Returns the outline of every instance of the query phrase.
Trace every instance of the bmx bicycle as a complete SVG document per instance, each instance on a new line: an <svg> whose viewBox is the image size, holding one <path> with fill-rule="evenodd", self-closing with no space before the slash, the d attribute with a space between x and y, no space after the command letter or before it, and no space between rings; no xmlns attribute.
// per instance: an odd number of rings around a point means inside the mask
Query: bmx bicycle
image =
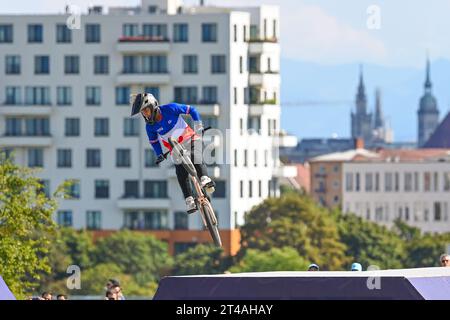
<svg viewBox="0 0 450 320"><path fill-rule="evenodd" d="M194 199L200 212L204 227L208 229L211 236L216 246L221 247L222 243L218 227L218 221L217 219L209 197L205 189L201 187L197 172L188 152L176 139L170 138L167 140L172 148L173 156L179 160L189 175L190 180L195 190L195 195ZM171 151L164 153L164 158L166 158ZM210 127L203 129L203 133L211 128Z"/></svg>

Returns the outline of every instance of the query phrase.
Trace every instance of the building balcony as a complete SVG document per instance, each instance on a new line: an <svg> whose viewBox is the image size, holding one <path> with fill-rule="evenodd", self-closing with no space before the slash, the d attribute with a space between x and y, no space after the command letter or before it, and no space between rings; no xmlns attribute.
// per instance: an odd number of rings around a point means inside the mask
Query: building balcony
<svg viewBox="0 0 450 320"><path fill-rule="evenodd" d="M258 72L254 73L250 73L249 82L250 86L267 87L265 88L271 87L269 88L278 87L280 84L280 74L277 72Z"/></svg>
<svg viewBox="0 0 450 320"><path fill-rule="evenodd" d="M165 85L170 84L170 74L167 72L163 73L121 73L117 76L116 81L118 85L145 85L150 84L161 85Z"/></svg>
<svg viewBox="0 0 450 320"><path fill-rule="evenodd" d="M163 53L170 52L170 43L169 39L161 37L138 36L136 37L123 37L119 38L117 45L117 51L121 53Z"/></svg>
<svg viewBox="0 0 450 320"><path fill-rule="evenodd" d="M117 200L117 204L118 208L125 210L134 210L155 209L164 209L170 207L170 202L169 198L121 198Z"/></svg>
<svg viewBox="0 0 450 320"><path fill-rule="evenodd" d="M249 54L252 55L259 55L265 53L270 53L279 54L280 52L280 46L278 42L274 41L267 41L255 39L249 41Z"/></svg>
<svg viewBox="0 0 450 320"><path fill-rule="evenodd" d="M292 148L297 146L298 142L298 140L296 136L288 135L281 135L281 134L276 137L275 138L275 145L279 147L283 147Z"/></svg>
<svg viewBox="0 0 450 320"><path fill-rule="evenodd" d="M24 116L24 115L28 116L47 115L51 115L53 108L51 105L20 105L4 104L0 106L0 115L17 116Z"/></svg>
<svg viewBox="0 0 450 320"><path fill-rule="evenodd" d="M297 166L283 165L282 166L276 167L273 174L275 177L282 178L295 178L297 175Z"/></svg>
<svg viewBox="0 0 450 320"><path fill-rule="evenodd" d="M219 165L214 165L212 166L207 166L208 176L212 178L220 178L221 170ZM177 178L175 168L174 166L167 168L167 174L168 178Z"/></svg>
<svg viewBox="0 0 450 320"><path fill-rule="evenodd" d="M254 101L254 103L251 103L249 107L249 116L260 116L264 114L268 114L272 112L279 112L279 105L273 102L276 102L272 100L270 101L266 101L270 103L262 102L258 103Z"/></svg>
<svg viewBox="0 0 450 320"><path fill-rule="evenodd" d="M194 105L199 113L202 115L211 116L219 116L220 114L220 105L216 103L207 103L200 101L199 104L194 104Z"/></svg>
<svg viewBox="0 0 450 320"><path fill-rule="evenodd" d="M50 135L46 136L28 136L24 135L18 136L9 136L5 135L0 137L0 146L3 147L50 147L53 143L53 139Z"/></svg>

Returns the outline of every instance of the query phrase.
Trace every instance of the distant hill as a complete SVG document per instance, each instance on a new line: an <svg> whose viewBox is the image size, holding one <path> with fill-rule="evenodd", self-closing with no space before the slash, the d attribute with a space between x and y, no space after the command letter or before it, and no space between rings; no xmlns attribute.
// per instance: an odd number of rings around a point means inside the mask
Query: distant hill
<svg viewBox="0 0 450 320"><path fill-rule="evenodd" d="M348 137L350 133L350 111L354 106L354 99L358 82L359 64L331 65L330 66L286 59L282 59L281 64L282 81L281 90L282 103L295 102L317 102L318 104L306 106L286 106L282 108L282 127L299 138L312 137L329 137L335 133L340 137ZM382 91L382 101L384 113L394 130L395 134L395 141L415 141L417 134L417 116L418 102L423 92L423 85L425 78L425 59L424 67L420 69L399 67L390 67L368 64L364 64L364 77L369 110L373 110L374 102L375 88L380 87ZM433 85L433 91L438 101L442 120L450 109L450 61L442 59L431 62L431 77ZM336 101L336 104L324 105L323 101Z"/></svg>

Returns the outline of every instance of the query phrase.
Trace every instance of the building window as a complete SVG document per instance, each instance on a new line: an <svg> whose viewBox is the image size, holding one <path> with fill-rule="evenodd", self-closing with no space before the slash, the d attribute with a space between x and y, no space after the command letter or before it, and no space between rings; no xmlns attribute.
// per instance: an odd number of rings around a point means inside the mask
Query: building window
<svg viewBox="0 0 450 320"><path fill-rule="evenodd" d="M131 167L131 153L130 149L117 149L116 152L116 167L121 168L126 168Z"/></svg>
<svg viewBox="0 0 450 320"><path fill-rule="evenodd" d="M48 118L27 118L25 121L25 135L28 136L49 136L50 134L50 123Z"/></svg>
<svg viewBox="0 0 450 320"><path fill-rule="evenodd" d="M392 173L385 173L385 191L387 192L391 192L393 189Z"/></svg>
<svg viewBox="0 0 450 320"><path fill-rule="evenodd" d="M206 86L202 88L203 92L203 98L201 102L201 104L216 104L218 101L218 96L217 98L218 92L218 88L215 86Z"/></svg>
<svg viewBox="0 0 450 320"><path fill-rule="evenodd" d="M63 87L57 87L57 105L61 106L65 106L72 105L72 88L70 87L65 86Z"/></svg>
<svg viewBox="0 0 450 320"><path fill-rule="evenodd" d="M22 103L21 92L21 88L19 87L13 86L9 86L4 90L6 91L5 93L6 97L5 102L6 105L19 105Z"/></svg>
<svg viewBox="0 0 450 320"><path fill-rule="evenodd" d="M144 198L166 198L168 197L167 188L167 183L166 181L148 180L144 182Z"/></svg>
<svg viewBox="0 0 450 320"><path fill-rule="evenodd" d="M197 94L198 88L195 86L192 86L188 87L175 87L174 90L174 98L176 102L187 104L196 104L198 100L197 98Z"/></svg>
<svg viewBox="0 0 450 320"><path fill-rule="evenodd" d="M441 204L440 202L434 202L434 221L441 221L442 217Z"/></svg>
<svg viewBox="0 0 450 320"><path fill-rule="evenodd" d="M73 224L72 211L68 210L59 210L57 213L57 222L60 226L65 227L72 227Z"/></svg>
<svg viewBox="0 0 450 320"><path fill-rule="evenodd" d="M380 191L380 175L377 171L377 173L375 173L375 190L376 192Z"/></svg>
<svg viewBox="0 0 450 320"><path fill-rule="evenodd" d="M86 167L89 168L97 168L101 167L101 150L99 149L87 149L86 152Z"/></svg>
<svg viewBox="0 0 450 320"><path fill-rule="evenodd" d="M244 161L243 166L246 167L248 166L248 150L244 150Z"/></svg>
<svg viewBox="0 0 450 320"><path fill-rule="evenodd" d="M140 126L140 119L136 118L125 118L124 121L124 136L127 137L134 137L139 136L140 130L139 132Z"/></svg>
<svg viewBox="0 0 450 320"><path fill-rule="evenodd" d="M65 136L68 137L76 137L80 135L80 119L78 118L66 118L65 121Z"/></svg>
<svg viewBox="0 0 450 320"><path fill-rule="evenodd" d="M9 24L0 24L0 43L12 43L13 41L13 25Z"/></svg>
<svg viewBox="0 0 450 320"><path fill-rule="evenodd" d="M213 193L213 197L216 198L226 198L226 182L224 181L222 181L218 180L220 181L215 181L216 186L215 187L215 192Z"/></svg>
<svg viewBox="0 0 450 320"><path fill-rule="evenodd" d="M130 88L128 87L116 87L116 105L127 105L129 104Z"/></svg>
<svg viewBox="0 0 450 320"><path fill-rule="evenodd" d="M258 152L256 148L254 151L254 167L257 167L258 157Z"/></svg>
<svg viewBox="0 0 450 320"><path fill-rule="evenodd" d="M51 105L50 96L50 88L48 87L26 87L25 90L25 103L28 105Z"/></svg>
<svg viewBox="0 0 450 320"><path fill-rule="evenodd" d="M123 73L126 74L131 74L140 73L139 68L139 57L137 56L132 56L127 55L123 56Z"/></svg>
<svg viewBox="0 0 450 320"><path fill-rule="evenodd" d="M197 74L198 72L198 59L197 55L184 55L183 58L183 73L188 74Z"/></svg>
<svg viewBox="0 0 450 320"><path fill-rule="evenodd" d="M439 176L438 172L434 172L434 180L433 178L434 182L433 184L434 186L434 191L437 191L435 192L439 191Z"/></svg>
<svg viewBox="0 0 450 320"><path fill-rule="evenodd" d="M88 43L99 43L101 40L101 29L100 24L86 24L85 27L85 42Z"/></svg>
<svg viewBox="0 0 450 320"><path fill-rule="evenodd" d="M244 198L244 183L241 179L240 184L240 198Z"/></svg>
<svg viewBox="0 0 450 320"><path fill-rule="evenodd" d="M43 41L43 26L40 24L31 24L29 25L28 26L28 43L42 43Z"/></svg>
<svg viewBox="0 0 450 320"><path fill-rule="evenodd" d="M21 73L21 60L19 55L6 55L5 58L5 73L9 75L17 75Z"/></svg>
<svg viewBox="0 0 450 320"><path fill-rule="evenodd" d="M262 198L260 197L262 197L262 182L260 179L258 182L258 197Z"/></svg>
<svg viewBox="0 0 450 320"><path fill-rule="evenodd" d="M149 149L145 149L144 154L144 159L145 167L148 168L154 167L158 167L158 165L156 163L156 156L153 150Z"/></svg>
<svg viewBox="0 0 450 320"><path fill-rule="evenodd" d="M245 24L243 27L243 41L246 42L247 40L247 27Z"/></svg>
<svg viewBox="0 0 450 320"><path fill-rule="evenodd" d="M40 185L41 183L41 188L38 190L42 193L48 198L50 198L50 181L48 180L39 180Z"/></svg>
<svg viewBox="0 0 450 320"><path fill-rule="evenodd" d="M233 94L234 100L234 104L237 105L238 103L238 95L237 97L238 93L238 88L234 87L234 96Z"/></svg>
<svg viewBox="0 0 450 320"><path fill-rule="evenodd" d="M105 137L109 136L109 119L107 118L95 118L94 121L94 135L97 137Z"/></svg>
<svg viewBox="0 0 450 320"><path fill-rule="evenodd" d="M234 166L237 167L238 165L238 151L236 148L234 151Z"/></svg>
<svg viewBox="0 0 450 320"><path fill-rule="evenodd" d="M59 43L71 43L72 41L72 30L68 28L66 24L57 24L56 27L56 42Z"/></svg>
<svg viewBox="0 0 450 320"><path fill-rule="evenodd" d="M395 191L399 191L400 189L400 176L398 172L396 172L395 175Z"/></svg>
<svg viewBox="0 0 450 320"><path fill-rule="evenodd" d="M6 118L6 128L5 135L8 136L22 136L23 134L23 128L22 130L23 123L22 125L23 122L21 118L17 118L14 117L10 118Z"/></svg>
<svg viewBox="0 0 450 320"><path fill-rule="evenodd" d="M109 180L95 180L95 198L98 199L105 199L109 198Z"/></svg>
<svg viewBox="0 0 450 320"><path fill-rule="evenodd" d="M212 55L211 58L211 73L214 74L222 74L226 73L226 56L224 55Z"/></svg>
<svg viewBox="0 0 450 320"><path fill-rule="evenodd" d="M188 230L188 215L185 213L187 212L174 212L174 229L177 230Z"/></svg>
<svg viewBox="0 0 450 320"><path fill-rule="evenodd" d="M188 42L188 24L174 24L173 35L173 41L176 42Z"/></svg>
<svg viewBox="0 0 450 320"><path fill-rule="evenodd" d="M86 105L89 106L99 106L101 103L101 87L95 86L90 86L86 87Z"/></svg>
<svg viewBox="0 0 450 320"><path fill-rule="evenodd" d="M242 69L244 69L243 62L243 58L244 57L240 56L239 61L239 70L240 74L243 74L244 70Z"/></svg>
<svg viewBox="0 0 450 320"><path fill-rule="evenodd" d="M345 179L346 187L346 191L348 192L352 192L353 190L353 173L346 173Z"/></svg>
<svg viewBox="0 0 450 320"><path fill-rule="evenodd" d="M431 172L425 172L424 175L424 191L431 191Z"/></svg>
<svg viewBox="0 0 450 320"><path fill-rule="evenodd" d="M149 210L143 212L144 224L144 229L147 230L164 230L168 229L168 214L166 210Z"/></svg>
<svg viewBox="0 0 450 320"><path fill-rule="evenodd" d="M217 42L217 24L215 23L209 23L207 24L202 24L202 41L205 42Z"/></svg>
<svg viewBox="0 0 450 320"><path fill-rule="evenodd" d="M373 174L371 173L366 173L365 176L365 191L368 192L372 192L373 190Z"/></svg>
<svg viewBox="0 0 450 320"><path fill-rule="evenodd" d="M94 56L94 74L102 74L104 75L109 74L109 56L105 55L98 55Z"/></svg>
<svg viewBox="0 0 450 320"><path fill-rule="evenodd" d="M359 192L360 190L360 174L358 173L356 173L356 178L355 191Z"/></svg>
<svg viewBox="0 0 450 320"><path fill-rule="evenodd" d="M71 183L68 189L67 190L67 194L70 198L75 199L79 199L80 197L80 181L78 180L71 180Z"/></svg>
<svg viewBox="0 0 450 320"><path fill-rule="evenodd" d="M444 191L450 191L450 172L444 172Z"/></svg>
<svg viewBox="0 0 450 320"><path fill-rule="evenodd" d="M238 40L238 34L237 36L238 31L237 33L238 26L235 24L233 27L233 29L234 33L233 31L234 37L234 42L237 42Z"/></svg>
<svg viewBox="0 0 450 320"><path fill-rule="evenodd" d="M139 70L139 72L152 74L153 73L161 74L162 73L168 73L168 71L167 56L163 55L146 55L148 56L143 56L141 57L142 61L141 66L142 64L142 70Z"/></svg>
<svg viewBox="0 0 450 320"><path fill-rule="evenodd" d="M86 214L86 226L88 230L97 230L101 229L101 212L99 211L87 211Z"/></svg>
<svg viewBox="0 0 450 320"><path fill-rule="evenodd" d="M404 174L404 190L405 192L409 192L413 190L413 177L412 173L408 172Z"/></svg>
<svg viewBox="0 0 450 320"><path fill-rule="evenodd" d="M419 174L418 172L414 172L414 189L415 191L419 191L420 190L419 179Z"/></svg>
<svg viewBox="0 0 450 320"><path fill-rule="evenodd" d="M135 37L139 35L139 25L137 24L123 24L122 29L122 35L125 37Z"/></svg>
<svg viewBox="0 0 450 320"><path fill-rule="evenodd" d="M253 196L253 183L250 179L249 184L249 198L252 198Z"/></svg>
<svg viewBox="0 0 450 320"><path fill-rule="evenodd" d="M264 153L264 166L267 167L268 167L268 150L265 150Z"/></svg>
<svg viewBox="0 0 450 320"><path fill-rule="evenodd" d="M64 58L64 66L65 74L79 74L79 69L80 65L79 60L79 56L75 55L66 55Z"/></svg>
<svg viewBox="0 0 450 320"><path fill-rule="evenodd" d="M151 37L153 39L162 40L166 40L168 39L167 26L166 24L144 24L143 27L143 35L147 37Z"/></svg>
<svg viewBox="0 0 450 320"><path fill-rule="evenodd" d="M139 198L139 181L137 180L125 180L124 183L124 194L123 198Z"/></svg>
<svg viewBox="0 0 450 320"><path fill-rule="evenodd" d="M71 168L72 166L72 150L70 149L58 149L57 152L57 167L60 168Z"/></svg>
<svg viewBox="0 0 450 320"><path fill-rule="evenodd" d="M43 156L44 156L43 151L43 149L37 148L31 148L29 149L28 150L28 166L31 168L36 167L40 167L41 169L44 165Z"/></svg>
<svg viewBox="0 0 450 320"><path fill-rule="evenodd" d="M153 95L159 102L160 99L160 88L158 87L145 87L145 93L149 93Z"/></svg>

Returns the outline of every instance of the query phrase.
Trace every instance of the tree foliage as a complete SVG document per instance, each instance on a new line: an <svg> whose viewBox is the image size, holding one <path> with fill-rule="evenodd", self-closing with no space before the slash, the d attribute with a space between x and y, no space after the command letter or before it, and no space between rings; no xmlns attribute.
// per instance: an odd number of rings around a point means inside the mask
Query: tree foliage
<svg viewBox="0 0 450 320"><path fill-rule="evenodd" d="M224 257L222 249L212 245L201 245L201 244L187 250L187 251L176 256L174 268L172 273L175 275L183 275L206 274L219 274L224 272L229 267L229 258Z"/></svg>

